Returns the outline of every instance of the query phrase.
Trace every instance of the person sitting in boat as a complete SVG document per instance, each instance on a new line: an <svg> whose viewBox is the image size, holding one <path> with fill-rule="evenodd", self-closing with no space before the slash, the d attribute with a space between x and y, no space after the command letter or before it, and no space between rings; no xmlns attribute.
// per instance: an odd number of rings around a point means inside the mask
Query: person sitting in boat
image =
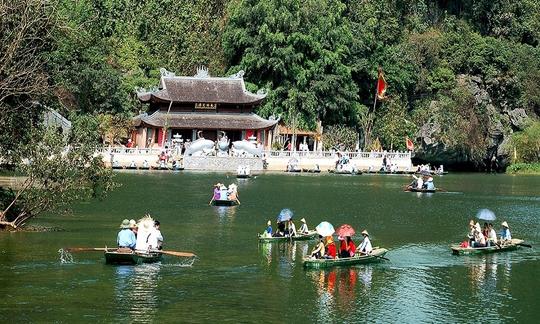
<svg viewBox="0 0 540 324"><path fill-rule="evenodd" d="M117 243L119 248L128 248L132 250L135 248L136 243L136 239L134 233L131 231L130 226L130 222L128 219L124 219L121 224L120 226L121 230L119 232L117 236Z"/></svg>
<svg viewBox="0 0 540 324"><path fill-rule="evenodd" d="M347 236L346 239L347 243L347 247L348 257L353 257L355 254L356 248L355 244L350 236Z"/></svg>
<svg viewBox="0 0 540 324"><path fill-rule="evenodd" d="M435 190L434 182L433 181L433 177L429 176L426 181L424 185L427 190Z"/></svg>
<svg viewBox="0 0 540 324"><path fill-rule="evenodd" d="M349 257L349 255L347 243L345 238L341 236L338 236L338 239L340 243L339 256L340 258L344 258Z"/></svg>
<svg viewBox="0 0 540 324"><path fill-rule="evenodd" d="M137 237L138 226L137 225L136 221L133 219L132 218L129 222L130 228L133 233L134 233L135 237Z"/></svg>
<svg viewBox="0 0 540 324"><path fill-rule="evenodd" d="M295 224L293 222L291 218L288 222L288 235L289 237L293 237L297 235Z"/></svg>
<svg viewBox="0 0 540 324"><path fill-rule="evenodd" d="M357 247L356 252L358 252L363 255L366 255L371 253L373 249L369 237L369 233L365 229L360 233L362 234L364 238L362 242L358 248Z"/></svg>
<svg viewBox="0 0 540 324"><path fill-rule="evenodd" d="M144 169L145 168L148 168L149 166L149 164L147 160L144 160L142 165Z"/></svg>
<svg viewBox="0 0 540 324"><path fill-rule="evenodd" d="M163 237L160 230L160 223L158 220L154 220L154 229L151 233L149 240L151 247L155 249L161 250L163 245Z"/></svg>
<svg viewBox="0 0 540 324"><path fill-rule="evenodd" d="M413 180L407 187L408 190L417 188L417 186L418 178L414 175L413 176L412 174Z"/></svg>
<svg viewBox="0 0 540 324"><path fill-rule="evenodd" d="M263 237L272 237L273 231L271 224L271 222L272 221L268 220L266 229L265 230L262 236Z"/></svg>
<svg viewBox="0 0 540 324"><path fill-rule="evenodd" d="M230 200L234 200L234 201L238 200L237 195L238 195L237 190L237 188L235 184L230 184L227 190L228 198Z"/></svg>
<svg viewBox="0 0 540 324"><path fill-rule="evenodd" d="M474 241L475 223L474 220L471 219L469 223L469 232L467 236L468 236L469 242L469 246L471 246L472 248Z"/></svg>
<svg viewBox="0 0 540 324"><path fill-rule="evenodd" d="M488 246L493 246L498 244L497 241L497 237L496 232L493 227L493 225L494 224L490 223L488 225L488 235L487 240Z"/></svg>
<svg viewBox="0 0 540 324"><path fill-rule="evenodd" d="M486 247L486 239L483 234L479 223L476 223L475 225L474 234L474 238L473 247L475 248Z"/></svg>
<svg viewBox="0 0 540 324"><path fill-rule="evenodd" d="M511 241L512 239L508 224L506 221L503 221L501 225L503 226L503 229L501 231L501 241Z"/></svg>
<svg viewBox="0 0 540 324"><path fill-rule="evenodd" d="M309 232L308 226L307 226L305 218L302 218L301 220L302 224L299 230L299 233L302 234L308 234Z"/></svg>
<svg viewBox="0 0 540 324"><path fill-rule="evenodd" d="M336 246L331 236L328 236L326 239L325 253L323 256L323 258L330 259L335 259L337 254L337 251Z"/></svg>
<svg viewBox="0 0 540 324"><path fill-rule="evenodd" d="M275 237L281 237L285 236L285 226L284 222L278 222L277 229L277 231L272 235Z"/></svg>
<svg viewBox="0 0 540 324"><path fill-rule="evenodd" d="M313 258L320 259L325 253L325 246L323 242L323 239L321 235L319 235L319 241L318 243L312 251L310 256Z"/></svg>
<svg viewBox="0 0 540 324"><path fill-rule="evenodd" d="M487 240L489 233L488 223L486 222L485 222L482 228L482 233L486 239Z"/></svg>

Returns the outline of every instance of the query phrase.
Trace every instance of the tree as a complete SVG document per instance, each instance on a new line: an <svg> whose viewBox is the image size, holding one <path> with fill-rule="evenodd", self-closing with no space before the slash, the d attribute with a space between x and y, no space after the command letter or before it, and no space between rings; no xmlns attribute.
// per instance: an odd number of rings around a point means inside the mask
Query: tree
<svg viewBox="0 0 540 324"><path fill-rule="evenodd" d="M46 211L51 212L67 206L75 200L100 197L113 188L115 184L112 179L112 171L104 166L101 156L94 156L96 145L95 137L88 129L80 128L74 128L72 134L69 138L52 129L42 129L36 126L31 132L31 141L22 147L17 153L19 159L18 170L26 179L16 193L11 190L0 188L0 209L0 228L9 228L16 229L25 225L28 220Z"/></svg>
<svg viewBox="0 0 540 324"><path fill-rule="evenodd" d="M323 142L324 150L329 150L334 149L342 151L354 151L357 143L358 143L358 133L352 128L341 125L334 125L328 127L325 131L323 135Z"/></svg>
<svg viewBox="0 0 540 324"><path fill-rule="evenodd" d="M310 0L306 1L294 0L265 0L261 1L247 0L231 3L228 10L230 15L226 25L223 37L223 46L231 71L245 70L247 79L270 90L268 98L259 112L263 115L281 115L286 121L300 113L299 128L314 129L318 120L322 120L324 124L344 123L352 125L356 123L356 113L354 107L357 101L357 88L351 78L351 69L346 64L352 37L346 21L343 16L345 6L338 0Z"/></svg>
<svg viewBox="0 0 540 324"><path fill-rule="evenodd" d="M38 100L44 98L49 92L48 76L43 63L44 58L50 49L54 25L55 7L48 2L37 0L21 0L19 1L0 1L0 130L0 152L2 152L2 158L10 162L12 154L17 148L30 140L26 130L30 129L32 123L39 119L44 107L34 103Z"/></svg>

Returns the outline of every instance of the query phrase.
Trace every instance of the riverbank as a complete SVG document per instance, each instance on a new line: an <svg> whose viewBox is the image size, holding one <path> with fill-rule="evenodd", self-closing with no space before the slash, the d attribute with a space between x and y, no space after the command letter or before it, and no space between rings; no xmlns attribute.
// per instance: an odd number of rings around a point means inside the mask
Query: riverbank
<svg viewBox="0 0 540 324"><path fill-rule="evenodd" d="M507 167L506 173L513 174L526 174L531 175L533 174L540 175L540 163L517 163L511 165Z"/></svg>

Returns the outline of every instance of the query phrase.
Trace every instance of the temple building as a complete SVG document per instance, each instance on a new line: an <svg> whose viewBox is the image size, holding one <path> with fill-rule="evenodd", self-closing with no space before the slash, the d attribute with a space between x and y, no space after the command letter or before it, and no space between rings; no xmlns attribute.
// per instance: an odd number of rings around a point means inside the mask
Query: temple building
<svg viewBox="0 0 540 324"><path fill-rule="evenodd" d="M194 77L178 76L161 68L161 79L158 87L152 90L138 89L137 95L140 102L149 104L148 112L135 117L133 121L135 129L132 134L131 139L138 148L170 146L174 141L192 142L200 136L214 141L225 132L231 142L244 139L256 141L266 149L271 148L274 130L279 119L265 119L259 116L254 112L267 95L261 91L255 94L246 90L243 78L243 71L228 77L211 77L205 67L197 68L197 73Z"/></svg>

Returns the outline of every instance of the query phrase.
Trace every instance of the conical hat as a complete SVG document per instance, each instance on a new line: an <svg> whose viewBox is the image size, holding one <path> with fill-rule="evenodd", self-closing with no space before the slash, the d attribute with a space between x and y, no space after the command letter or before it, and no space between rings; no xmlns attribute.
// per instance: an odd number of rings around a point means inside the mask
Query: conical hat
<svg viewBox="0 0 540 324"><path fill-rule="evenodd" d="M501 225L504 227L509 228L508 223L505 221L503 221Z"/></svg>
<svg viewBox="0 0 540 324"><path fill-rule="evenodd" d="M369 232L368 234L367 230L364 230L360 233L363 235L369 236Z"/></svg>

